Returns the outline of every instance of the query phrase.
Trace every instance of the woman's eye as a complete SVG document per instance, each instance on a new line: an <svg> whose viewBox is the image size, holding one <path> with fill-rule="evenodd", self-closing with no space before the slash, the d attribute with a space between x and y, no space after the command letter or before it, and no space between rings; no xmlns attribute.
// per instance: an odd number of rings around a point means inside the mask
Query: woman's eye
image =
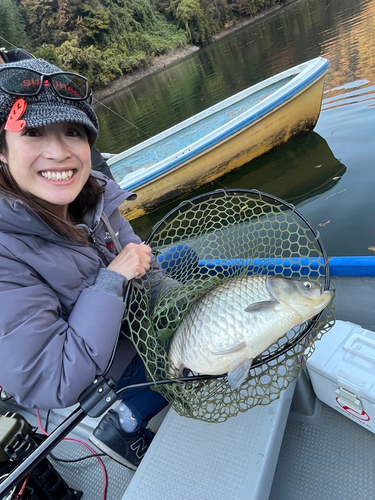
<svg viewBox="0 0 375 500"><path fill-rule="evenodd" d="M87 137L84 127L76 126L78 127L69 128L66 132L66 136L68 137L85 138Z"/></svg>
<svg viewBox="0 0 375 500"><path fill-rule="evenodd" d="M312 283L308 281L304 281L306 282L303 282L303 284L305 287L310 289L311 287L312 289Z"/></svg>
<svg viewBox="0 0 375 500"><path fill-rule="evenodd" d="M40 135L40 132L36 129L26 129L24 133L24 135L31 137L35 137Z"/></svg>
<svg viewBox="0 0 375 500"><path fill-rule="evenodd" d="M77 137L81 136L81 134L79 130L75 129L70 129L72 130L67 131L66 135L69 136L73 137Z"/></svg>

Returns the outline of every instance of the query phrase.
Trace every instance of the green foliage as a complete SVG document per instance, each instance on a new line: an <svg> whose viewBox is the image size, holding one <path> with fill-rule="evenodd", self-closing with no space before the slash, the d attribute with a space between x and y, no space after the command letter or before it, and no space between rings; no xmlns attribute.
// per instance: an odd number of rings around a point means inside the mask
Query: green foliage
<svg viewBox="0 0 375 500"><path fill-rule="evenodd" d="M82 32L87 41L95 42L96 41L100 41L102 36L108 33L110 28L110 16L108 10L101 6L99 2L92 2L88 5L84 5L82 11L83 9L84 16L82 19Z"/></svg>
<svg viewBox="0 0 375 500"><path fill-rule="evenodd" d="M189 41L197 43L202 42L206 39L205 18L205 14L202 8L199 0L172 0L168 10L171 11L179 26L183 26L187 34Z"/></svg>
<svg viewBox="0 0 375 500"><path fill-rule="evenodd" d="M64 42L56 51L59 57L64 63L64 67L69 70L78 71L86 76L93 85L101 86L106 84L117 76L121 75L120 69L116 68L116 64L114 58L108 57L106 53L101 51L93 45L81 48L77 39L68 41Z"/></svg>
<svg viewBox="0 0 375 500"><path fill-rule="evenodd" d="M231 4L231 8L234 13L238 15L254 15L258 13L266 8L274 5L278 3L282 3L283 0L237 0Z"/></svg>
<svg viewBox="0 0 375 500"><path fill-rule="evenodd" d="M20 4L21 11L26 21L27 36L29 36L33 43L52 43L57 44L59 41L56 35L57 19L54 8L55 0L22 0Z"/></svg>
<svg viewBox="0 0 375 500"><path fill-rule="evenodd" d="M15 0L0 0L0 22L1 32L5 38L9 37L9 43L28 49L38 57L42 57L63 68L79 72L87 76L95 86L102 86L114 79L136 68L144 66L155 56L191 43L202 45L206 43L225 26L231 25L236 18L242 15L253 15L261 10L283 0Z"/></svg>
<svg viewBox="0 0 375 500"><path fill-rule="evenodd" d="M12 50L13 46L12 44L15 39L19 45L26 49L30 48L27 40L25 26L23 19L16 3L11 0L0 0L0 45Z"/></svg>

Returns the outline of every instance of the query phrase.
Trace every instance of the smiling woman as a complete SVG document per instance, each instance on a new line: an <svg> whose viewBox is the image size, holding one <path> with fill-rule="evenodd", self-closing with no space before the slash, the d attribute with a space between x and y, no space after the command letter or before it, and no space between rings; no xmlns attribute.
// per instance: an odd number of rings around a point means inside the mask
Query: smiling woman
<svg viewBox="0 0 375 500"><path fill-rule="evenodd" d="M68 219L68 207L77 197L88 180L91 169L91 159L90 148L87 138L87 132L82 124L69 123L57 123L32 129L26 128L17 133L5 131L5 139L8 153L0 154L0 159L7 165L12 176L22 190L39 199L41 204L55 214L63 219Z"/></svg>
<svg viewBox="0 0 375 500"><path fill-rule="evenodd" d="M126 307L123 299L124 289L129 280L142 278L146 273L155 278L155 288L160 282L160 271L154 263L151 270L151 248L141 243L128 222L120 214L118 208L122 203L134 199L134 195L120 189L116 183L99 173L91 171L90 148L98 134L98 120L89 103L89 86L81 86L78 92L74 82L82 82L80 75L67 74L45 61L31 59L0 67L0 317L0 386L25 407L50 408L64 407L77 403L80 394L100 375L107 371L109 363L113 360L108 374L122 386L146 380L145 369L132 344L122 335L117 343ZM117 461L133 469L137 467L153 437L146 428L148 421L167 404L160 394L146 388L125 393L118 409L110 411L105 415L91 438L95 445ZM28 76L32 73L39 75L39 84L30 89ZM62 91L55 81L66 81ZM74 89L71 96L65 89ZM177 284L170 279L171 288Z"/></svg>

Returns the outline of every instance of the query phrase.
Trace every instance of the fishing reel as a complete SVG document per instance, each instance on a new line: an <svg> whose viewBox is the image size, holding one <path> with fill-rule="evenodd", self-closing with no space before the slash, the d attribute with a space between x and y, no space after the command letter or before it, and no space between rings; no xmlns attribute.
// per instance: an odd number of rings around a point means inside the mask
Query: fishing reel
<svg viewBox="0 0 375 500"><path fill-rule="evenodd" d="M30 456L45 439L43 435L37 434L37 429L31 426L20 414L8 412L0 417L0 482L6 478L26 457ZM51 464L47 458L45 458L36 465L25 480L16 485L2 500L79 500L82 496L82 492L69 487L66 482Z"/></svg>

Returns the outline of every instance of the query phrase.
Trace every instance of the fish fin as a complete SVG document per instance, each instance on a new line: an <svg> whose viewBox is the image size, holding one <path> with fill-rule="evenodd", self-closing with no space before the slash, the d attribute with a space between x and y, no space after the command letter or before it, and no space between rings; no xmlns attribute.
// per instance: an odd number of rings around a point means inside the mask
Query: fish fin
<svg viewBox="0 0 375 500"><path fill-rule="evenodd" d="M232 389L235 390L239 388L244 382L248 376L251 366L253 359L247 359L239 365L229 371L227 376L228 382Z"/></svg>
<svg viewBox="0 0 375 500"><path fill-rule="evenodd" d="M224 355L229 354L240 351L241 350L247 347L245 342L240 342L242 343L238 344L231 348L225 350L219 351L210 351L212 354L217 355Z"/></svg>
<svg viewBox="0 0 375 500"><path fill-rule="evenodd" d="M266 301L258 302L251 304L245 308L245 312L258 312L264 310L272 310L280 303L277 301L272 300L270 301Z"/></svg>

